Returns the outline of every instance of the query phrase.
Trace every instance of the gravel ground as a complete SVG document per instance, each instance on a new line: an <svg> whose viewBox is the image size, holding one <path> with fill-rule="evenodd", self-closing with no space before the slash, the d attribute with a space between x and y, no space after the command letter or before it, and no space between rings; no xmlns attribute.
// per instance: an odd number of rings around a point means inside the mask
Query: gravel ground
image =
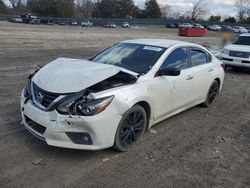
<svg viewBox="0 0 250 188"><path fill-rule="evenodd" d="M249 72L245 72L233 70L227 72L224 87L214 106L209 109L197 106L160 123L155 126L156 134L146 133L140 143L130 151L125 153L118 153L111 149L93 152L63 149L48 146L28 133L20 124L21 120L19 106L20 92L24 85L28 74L34 70L37 65L43 65L53 60L57 57L86 58L119 41L134 38L164 38L184 40L199 43L210 47L216 51L220 43L219 34L211 32L204 38L186 38L177 36L177 30L170 30L163 28L142 28L122 29L86 28L63 26L55 26L29 25L0 22L0 140L0 187L145 187L250 187L250 86Z"/></svg>

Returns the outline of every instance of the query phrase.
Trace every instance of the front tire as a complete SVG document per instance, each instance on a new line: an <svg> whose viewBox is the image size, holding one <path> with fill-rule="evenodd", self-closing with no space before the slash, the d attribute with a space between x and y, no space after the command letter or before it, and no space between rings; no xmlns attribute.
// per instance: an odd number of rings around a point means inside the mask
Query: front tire
<svg viewBox="0 0 250 188"><path fill-rule="evenodd" d="M146 128L147 122L147 115L144 109L144 108L139 105L135 105L129 110L124 114L118 126L116 133L114 144L114 149L118 151L123 151L121 152L127 151L138 142L144 133Z"/></svg>
<svg viewBox="0 0 250 188"><path fill-rule="evenodd" d="M214 102L216 98L219 93L219 84L217 80L214 80L209 89L206 100L203 104L205 107L210 107Z"/></svg>

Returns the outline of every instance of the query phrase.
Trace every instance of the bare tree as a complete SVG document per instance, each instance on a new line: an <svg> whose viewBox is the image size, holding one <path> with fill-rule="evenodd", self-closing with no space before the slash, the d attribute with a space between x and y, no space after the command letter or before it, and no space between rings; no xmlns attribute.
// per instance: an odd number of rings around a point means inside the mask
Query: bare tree
<svg viewBox="0 0 250 188"><path fill-rule="evenodd" d="M207 13L206 6L206 0L198 0L193 6L191 13L191 19L194 20L195 20L200 17L205 15Z"/></svg>
<svg viewBox="0 0 250 188"><path fill-rule="evenodd" d="M164 18L168 18L171 17L171 7L168 5L166 5L160 8L162 13L162 17Z"/></svg>
<svg viewBox="0 0 250 188"><path fill-rule="evenodd" d="M180 18L182 15L181 9L180 11L178 8L175 8L175 9L171 11L171 13L170 17L176 20Z"/></svg>
<svg viewBox="0 0 250 188"><path fill-rule="evenodd" d="M92 15L93 8L93 4L92 0L79 0L75 1L77 2L77 9L80 13L80 15L83 19L87 19L91 17Z"/></svg>
<svg viewBox="0 0 250 188"><path fill-rule="evenodd" d="M235 4L235 5L238 10L238 17L240 22L243 22L245 18L245 16L249 15L250 5L250 0L237 0Z"/></svg>
<svg viewBox="0 0 250 188"><path fill-rule="evenodd" d="M22 0L9 0L9 1L11 5L14 9L18 10L21 4L22 4Z"/></svg>

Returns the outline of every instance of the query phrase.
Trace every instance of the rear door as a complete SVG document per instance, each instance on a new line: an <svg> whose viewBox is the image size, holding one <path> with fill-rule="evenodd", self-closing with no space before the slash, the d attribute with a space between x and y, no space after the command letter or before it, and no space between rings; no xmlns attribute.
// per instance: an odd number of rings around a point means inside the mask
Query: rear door
<svg viewBox="0 0 250 188"><path fill-rule="evenodd" d="M200 48L189 48L190 66L191 66L190 70L192 71L193 81L192 80L193 88L193 102L205 99L206 96L209 88L211 84L214 79L215 69L214 65L215 66L212 62L212 57L209 53L204 50Z"/></svg>

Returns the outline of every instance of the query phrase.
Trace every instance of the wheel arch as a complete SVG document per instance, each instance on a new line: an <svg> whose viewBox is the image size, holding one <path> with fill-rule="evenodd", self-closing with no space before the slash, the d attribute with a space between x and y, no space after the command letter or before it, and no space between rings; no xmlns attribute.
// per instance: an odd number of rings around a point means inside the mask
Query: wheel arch
<svg viewBox="0 0 250 188"><path fill-rule="evenodd" d="M215 81L217 81L219 85L219 88L221 88L221 82L220 78L216 78Z"/></svg>
<svg viewBox="0 0 250 188"><path fill-rule="evenodd" d="M149 103L145 101L141 101L137 102L135 105L134 103L134 107L136 105L140 105L143 109L144 107L145 112L146 110L147 118L147 129L148 129L151 117L151 107Z"/></svg>

